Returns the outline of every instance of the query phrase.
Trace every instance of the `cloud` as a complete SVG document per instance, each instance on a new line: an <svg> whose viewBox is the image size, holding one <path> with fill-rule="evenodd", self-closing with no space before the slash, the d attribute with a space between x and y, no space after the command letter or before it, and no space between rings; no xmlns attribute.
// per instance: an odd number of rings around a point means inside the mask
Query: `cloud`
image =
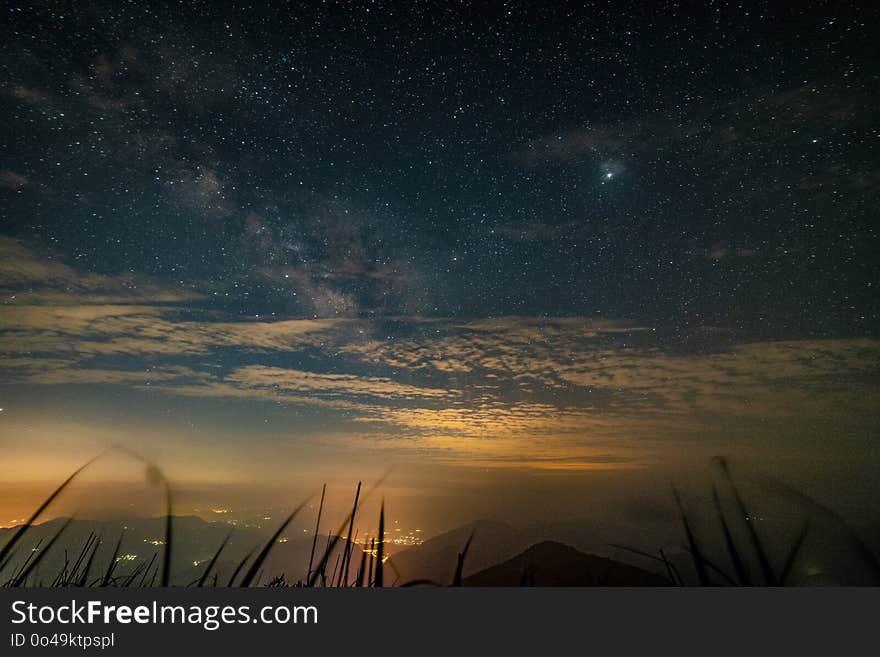
<svg viewBox="0 0 880 657"><path fill-rule="evenodd" d="M445 459L512 467L506 455L517 454L526 467L572 469L635 466L649 445L663 440L680 441L768 422L815 428L834 421L838 432L862 431L876 422L880 399L873 383L880 366L880 342L868 338L737 343L729 335L684 353L660 340L651 326L610 318L509 316L471 319L405 317L374 319L341 317L269 320L262 318L232 321L222 313L198 309L199 295L168 288L141 276L84 273L48 254L40 254L17 239L0 239L0 274L5 282L0 328L3 381L8 385L107 385L199 399L248 400L303 407L380 436L391 436L399 449L426 450ZM320 277L318 266L266 271L266 277L289 274L301 291ZM625 447L633 460L603 464L592 457ZM747 257L721 244L715 258ZM336 274L342 279L365 265L357 258L351 268ZM223 354L235 354L234 365L218 365Z"/></svg>
<svg viewBox="0 0 880 657"><path fill-rule="evenodd" d="M625 321L591 317L502 317L468 320L400 318L407 333L390 340L382 321L346 318L229 321L221 315L189 307L186 316L181 315L182 303L200 299L194 292L166 288L145 278L80 272L62 262L38 255L18 240L0 238L0 273L4 281L4 311L0 317L0 351L27 372L31 383L96 382L143 383L146 366L130 371L120 363L108 368L106 359L146 358L154 371L174 374L157 380L166 392L191 395L270 398L348 408L359 421L389 423L419 433L431 427L440 432L470 426L468 436L493 430L503 433L545 430L556 433L595 428L596 418L628 416L651 424L675 415L680 423L703 413L746 417L816 415L835 405L863 415L869 394L847 398L847 392L866 388L864 380L880 363L879 343L867 339L726 344L693 357L659 346L652 328ZM208 366L184 373L175 369L179 357L208 355L231 349L245 362L222 376ZM337 364L332 373L280 367L274 361L279 355L309 352L332 356ZM710 258L747 257L745 253L718 246ZM296 284L307 288L315 274L295 270ZM44 356L46 365L37 377L37 355ZM98 356L106 362L98 368L91 362Z"/></svg>
<svg viewBox="0 0 880 657"><path fill-rule="evenodd" d="M330 374L263 366L250 366L237 369L225 378L225 381L242 389L270 389L274 391L297 394L314 394L323 398L338 397L349 399L353 397L368 397L380 399L403 400L434 400L451 399L458 396L457 391L446 389L422 387L400 383L386 377L361 376L346 374Z"/></svg>
<svg viewBox="0 0 880 657"><path fill-rule="evenodd" d="M367 362L383 363L432 375L448 375L452 381L479 381L504 391L528 395L540 393L572 395L586 405L592 397L599 405L597 411L610 414L695 416L700 413L728 414L732 417L822 416L833 406L844 406L863 416L869 404L850 394L856 388L873 400L868 378L880 365L880 342L867 339L806 340L736 344L695 356L680 355L657 347L650 331L623 323L572 318L541 323L534 319L506 318L456 326L458 330L425 342L421 339L355 343L342 347L346 352L359 354Z"/></svg>
<svg viewBox="0 0 880 657"><path fill-rule="evenodd" d="M14 190L18 190L28 185L29 181L27 177L7 169L0 170L0 187Z"/></svg>
<svg viewBox="0 0 880 657"><path fill-rule="evenodd" d="M804 148L810 146L832 160L814 170L789 166L776 158L781 165L770 170L762 164L764 178L773 181L770 188L787 191L794 189L830 190L842 184L854 189L880 190L875 169L869 166L854 167L852 157L842 160L824 146L846 130L870 129L872 117L870 110L871 99L853 86L841 87L838 80L828 78L805 84L752 88L724 103L692 106L685 117L678 112L639 116L612 124L591 124L576 126L535 137L514 151L514 161L527 168L578 161L588 156L621 165L617 159L625 155L639 155L652 161L659 148L673 150L676 160L697 164L703 175L709 174L709 164L720 165L722 174L731 178L731 169L746 170L752 162L764 162L755 154L779 148L781 144Z"/></svg>
<svg viewBox="0 0 880 657"><path fill-rule="evenodd" d="M7 305L14 301L19 304L49 303L53 304L100 303L173 303L197 299L199 295L190 290L165 286L146 277L126 272L114 276L79 271L61 261L57 255L50 253L40 254L20 240L0 235L0 294Z"/></svg>
<svg viewBox="0 0 880 657"><path fill-rule="evenodd" d="M41 105L50 102L51 98L51 94L46 91L32 87L23 85L15 85L11 87L10 93L13 97L28 104L35 105Z"/></svg>
<svg viewBox="0 0 880 657"><path fill-rule="evenodd" d="M341 320L299 320L237 323L175 321L158 313L98 306L56 316L54 334L41 322L18 321L19 333L0 344L7 356L6 382L35 385L78 384L113 385L199 399L249 400L309 408L393 439L399 449L427 450L441 459L514 467L505 458L518 454L523 467L575 469L634 466L656 441L683 441L773 421L816 427L835 418L837 432L873 424L880 401L871 379L880 366L880 342L866 339L744 343L690 356L659 348L650 330L606 320L509 318L468 322L435 319L414 331L414 337L381 343L372 337L381 328L373 322ZM267 364L282 354L307 349L339 354L333 373ZM182 354L205 355L233 346L238 359L252 362L225 371L212 367L210 358L195 366L174 364ZM629 454L633 463L602 466L589 459L598 450ZM131 356L148 357L148 365L130 366ZM43 350L45 358L30 356Z"/></svg>
<svg viewBox="0 0 880 657"><path fill-rule="evenodd" d="M8 383L39 385L75 385L92 384L122 386L147 387L157 383L165 383L176 381L183 383L188 380L204 378L199 372L186 367L172 366L158 368L150 367L140 371L77 367L77 362L73 360L10 358L3 361L0 370L5 372Z"/></svg>
<svg viewBox="0 0 880 657"><path fill-rule="evenodd" d="M709 260L718 261L735 258L749 258L756 255L755 249L741 247L739 248L732 248L722 243L718 243L703 251L703 257Z"/></svg>
<svg viewBox="0 0 880 657"><path fill-rule="evenodd" d="M167 316L175 312L174 308L151 306L94 305L48 306L7 306L0 321L0 349L9 352L58 352L83 356L106 355L169 355L204 354L218 348L234 347L246 350L295 351L320 342L317 334L339 325L332 320L291 320L267 322L178 321Z"/></svg>
<svg viewBox="0 0 880 657"><path fill-rule="evenodd" d="M643 151L650 150L662 143L682 138L688 134L687 129L663 117L647 116L642 118L612 125L606 124L597 124L571 128L535 138L529 141L515 153L515 159L520 165L531 168L541 165L576 160L589 155L600 155L604 158L610 155L619 155L624 152ZM613 167L621 167L621 163L614 163Z"/></svg>
<svg viewBox="0 0 880 657"><path fill-rule="evenodd" d="M586 348L587 343L597 338L646 332L649 328L625 321L588 317L546 318L507 316L498 318L439 324L432 338L388 341L368 340L342 345L341 352L355 355L369 362L380 362L401 368L435 370L450 373L466 373L478 370L491 370L537 377L555 366L555 362L543 359L553 349L565 354Z"/></svg>
<svg viewBox="0 0 880 657"><path fill-rule="evenodd" d="M562 224L549 224L536 221L530 221L517 224L513 223L499 225L492 227L492 233L511 240L523 242L548 241L557 240L583 228L583 224L579 222L566 222Z"/></svg>
<svg viewBox="0 0 880 657"><path fill-rule="evenodd" d="M540 164L576 159L586 154L616 152L622 149L629 141L626 131L605 126L590 128L580 128L568 130L530 140L516 157L523 166L536 166Z"/></svg>

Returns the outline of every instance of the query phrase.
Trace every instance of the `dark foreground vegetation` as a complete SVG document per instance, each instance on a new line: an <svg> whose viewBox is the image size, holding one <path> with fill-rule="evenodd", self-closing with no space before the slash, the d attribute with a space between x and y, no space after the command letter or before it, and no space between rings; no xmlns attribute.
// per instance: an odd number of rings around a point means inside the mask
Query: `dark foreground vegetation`
<svg viewBox="0 0 880 657"><path fill-rule="evenodd" d="M320 534L326 489L322 489L307 562L297 577L267 569L268 560L292 522L303 514L309 500L303 501L277 525L269 538L254 545L221 574L220 561L229 546L233 529L223 537L210 558L172 572L177 544L175 525L183 520L173 514L172 486L156 466L130 453L145 464L150 481L163 487L165 512L161 522L163 538L154 542L159 549L150 558L131 565L122 552L124 534L109 537L92 530L71 552L64 541L73 519L56 520L57 530L35 542L27 540L37 521L76 478L103 454L81 466L50 494L23 524L7 531L0 539L0 585L7 587L133 587L156 586L228 587L266 586L270 587L557 586L783 586L809 583L877 585L880 581L880 562L875 552L835 512L789 486L774 481L777 492L796 502L803 512L799 527L782 550L769 548L765 536L761 536L749 508L724 458L714 459L719 481L711 489L714 535L700 535L677 490L672 490L681 523L683 551L680 556L629 545L612 544L608 546L648 565L644 567L583 553L554 541L542 541L505 560L466 575L465 565L479 526L472 527L456 549L441 558L449 559L446 578L422 577L401 580L399 573L390 576L386 541L384 500L380 506L377 536L359 545L353 532L360 507L383 484L381 480L366 490L358 483L351 509L333 531ZM847 561L843 570L856 574L842 580L805 581L794 576L796 564L809 558L804 552L808 537L820 529L834 532L835 540L847 548L838 557Z"/></svg>

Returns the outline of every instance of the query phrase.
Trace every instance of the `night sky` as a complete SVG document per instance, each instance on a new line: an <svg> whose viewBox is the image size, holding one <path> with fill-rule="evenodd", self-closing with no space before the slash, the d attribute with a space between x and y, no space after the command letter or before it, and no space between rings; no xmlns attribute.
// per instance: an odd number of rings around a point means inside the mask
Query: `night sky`
<svg viewBox="0 0 880 657"><path fill-rule="evenodd" d="M557 508L558 482L585 481L602 486L700 469L713 454L729 454L869 514L877 512L880 328L877 216L880 176L878 12L863 3L600 3L570 9L560 3L254 3L7 2L0 48L0 375L0 473L8 498L0 524L25 512L40 490L110 443L129 446L162 464L182 489L198 484L213 489L211 503L236 503L227 487L358 481L392 466L414 500L424 490L529 490L538 513Z"/></svg>

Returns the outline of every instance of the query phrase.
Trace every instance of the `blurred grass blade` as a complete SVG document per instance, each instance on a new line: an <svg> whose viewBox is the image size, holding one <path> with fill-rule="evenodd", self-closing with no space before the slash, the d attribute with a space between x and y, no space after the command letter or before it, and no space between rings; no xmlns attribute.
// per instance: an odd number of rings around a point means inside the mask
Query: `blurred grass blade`
<svg viewBox="0 0 880 657"><path fill-rule="evenodd" d="M22 537L24 533L43 512L63 491L79 474L106 453L105 451L89 460L72 473L61 485L56 488L27 520L24 524L18 527L12 536L0 550L0 564L6 566L6 557Z"/></svg>
<svg viewBox="0 0 880 657"><path fill-rule="evenodd" d="M845 534L847 539L865 561L870 566L878 580L875 584L880 582L880 561L877 556L860 537L839 514L805 494L788 485L771 478L766 478L766 483L777 492L785 495L808 507L812 513L822 514L834 521Z"/></svg>
<svg viewBox="0 0 880 657"><path fill-rule="evenodd" d="M658 562L664 564L671 583L677 585L683 585L675 570L674 565L669 562L663 550L659 550L660 557L642 550L618 544L610 543L610 547L618 548Z"/></svg>
<svg viewBox="0 0 880 657"><path fill-rule="evenodd" d="M770 561L754 526L750 519L751 517L733 480L725 457L717 457L713 460L720 468L732 492L738 513L744 522L764 578L765 584L775 586L777 582Z"/></svg>
<svg viewBox="0 0 880 657"><path fill-rule="evenodd" d="M677 586L684 586L684 583L675 565L669 561L662 547L659 551L671 582Z"/></svg>
<svg viewBox="0 0 880 657"><path fill-rule="evenodd" d="M235 568L231 576L227 585L228 587L232 587L233 583L239 572L243 569L245 565L252 555L254 550L248 552Z"/></svg>
<svg viewBox="0 0 880 657"><path fill-rule="evenodd" d="M241 587L248 587L258 573L260 568L279 538L282 532L286 529L289 524L307 504L308 499L299 505L285 520L278 528L272 536L267 542L247 571L240 584Z"/></svg>
<svg viewBox="0 0 880 657"><path fill-rule="evenodd" d="M4 570L6 565L12 562L13 558L17 555L17 550L11 550L7 555L5 561L0 562L0 573Z"/></svg>
<svg viewBox="0 0 880 657"><path fill-rule="evenodd" d="M609 546L627 551L662 563L663 559L662 558L650 553L634 548L618 544L610 543L609 542Z"/></svg>
<svg viewBox="0 0 880 657"><path fill-rule="evenodd" d="M737 549L735 542L725 518L716 486L713 483L712 490L713 500L718 518L722 528L726 547L740 585L747 586L751 586L751 581L745 564Z"/></svg>
<svg viewBox="0 0 880 657"><path fill-rule="evenodd" d="M679 494L676 488L673 486L673 494L681 516L681 519L688 543L690 553L694 562L698 580L700 586L709 586L709 580L707 575L705 562L694 535L691 528Z"/></svg>
<svg viewBox="0 0 880 657"><path fill-rule="evenodd" d="M221 553L227 544L232 534L231 530L226 536L213 556L208 565L197 582L196 587L202 588L210 572L215 565Z"/></svg>
<svg viewBox="0 0 880 657"><path fill-rule="evenodd" d="M737 583L735 579L721 568L704 554L702 554L701 557L706 567L720 576L731 586L737 586ZM690 554L690 549L687 550Z"/></svg>
<svg viewBox="0 0 880 657"><path fill-rule="evenodd" d="M791 573L801 548L803 545L808 534L810 522L808 518L804 523L789 552L785 560L779 579L779 584L784 586Z"/></svg>
<svg viewBox="0 0 880 657"><path fill-rule="evenodd" d="M40 538L28 554L23 563L19 566L18 570L6 584L6 586L14 586L16 581L20 578L21 573L27 568L31 560L35 558L45 539Z"/></svg>

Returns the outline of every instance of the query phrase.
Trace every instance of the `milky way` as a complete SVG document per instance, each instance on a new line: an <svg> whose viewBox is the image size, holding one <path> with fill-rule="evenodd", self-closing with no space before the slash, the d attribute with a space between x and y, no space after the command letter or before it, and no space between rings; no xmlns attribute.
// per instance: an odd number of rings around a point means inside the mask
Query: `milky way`
<svg viewBox="0 0 880 657"><path fill-rule="evenodd" d="M275 453L314 464L397 457L458 467L557 472L633 469L721 452L783 459L792 473L876 462L878 334L878 131L870 109L877 104L876 12L842 3L775 7L612 2L574 8L558 3L463 6L451 3L262 3L228 10L212 3L46 3L4 8L0 101L0 263L3 435L13 471L62 471L120 436L189 477L193 454L211 444L225 455L198 476L225 480L233 463L258 462Z"/></svg>

